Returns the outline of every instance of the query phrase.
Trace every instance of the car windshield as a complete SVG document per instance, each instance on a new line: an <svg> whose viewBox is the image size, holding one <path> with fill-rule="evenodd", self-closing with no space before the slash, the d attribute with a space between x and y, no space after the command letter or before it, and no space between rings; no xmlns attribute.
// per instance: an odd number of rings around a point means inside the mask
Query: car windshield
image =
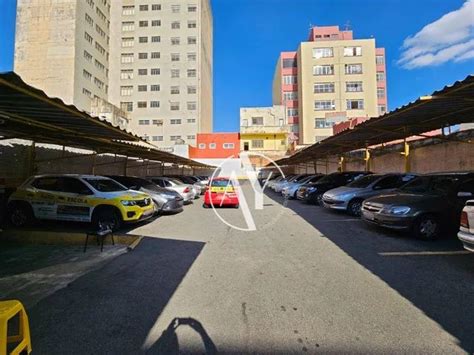
<svg viewBox="0 0 474 355"><path fill-rule="evenodd" d="M437 175L431 176L421 176L404 185L399 191L410 193L444 193L452 189L459 181L459 177L450 175Z"/></svg>
<svg viewBox="0 0 474 355"><path fill-rule="evenodd" d="M233 186L231 181L222 179L218 179L220 180L212 180L211 182L211 186L220 187L222 187Z"/></svg>
<svg viewBox="0 0 474 355"><path fill-rule="evenodd" d="M169 191L165 189L161 187L160 187L155 184L151 182L145 181L144 180L141 184L141 187L148 190L158 192L164 192Z"/></svg>
<svg viewBox="0 0 474 355"><path fill-rule="evenodd" d="M336 178L339 174L335 173L337 174L330 174L325 176L319 180L318 179L318 183L327 183L332 182L336 180Z"/></svg>
<svg viewBox="0 0 474 355"><path fill-rule="evenodd" d="M178 185L182 185L184 184L183 181L181 181L177 179L166 179L169 181L173 183Z"/></svg>
<svg viewBox="0 0 474 355"><path fill-rule="evenodd" d="M357 188L365 188L377 180L382 176L380 175L366 175L368 176L361 177L361 178L354 181L347 185L348 187Z"/></svg>
<svg viewBox="0 0 474 355"><path fill-rule="evenodd" d="M90 184L93 188L101 192L107 192L126 191L127 189L126 187L111 179L84 178L84 180Z"/></svg>

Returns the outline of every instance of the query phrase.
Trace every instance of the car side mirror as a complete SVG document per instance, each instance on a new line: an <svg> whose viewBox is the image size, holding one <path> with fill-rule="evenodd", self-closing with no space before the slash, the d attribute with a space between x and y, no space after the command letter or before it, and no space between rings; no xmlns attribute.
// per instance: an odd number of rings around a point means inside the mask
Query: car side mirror
<svg viewBox="0 0 474 355"><path fill-rule="evenodd" d="M474 193L470 192L461 191L457 193L457 197L471 197L474 195L472 194Z"/></svg>

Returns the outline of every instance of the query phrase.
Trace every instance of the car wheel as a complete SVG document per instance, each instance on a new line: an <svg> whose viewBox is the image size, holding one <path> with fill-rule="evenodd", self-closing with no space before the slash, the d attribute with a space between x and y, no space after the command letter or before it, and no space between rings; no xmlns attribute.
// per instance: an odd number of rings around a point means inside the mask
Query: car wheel
<svg viewBox="0 0 474 355"><path fill-rule="evenodd" d="M237 205L234 205L234 208L238 209L239 208L239 204L235 204Z"/></svg>
<svg viewBox="0 0 474 355"><path fill-rule="evenodd" d="M206 209L210 207L208 204L204 203L203 202L203 206L202 204L203 208L207 208Z"/></svg>
<svg viewBox="0 0 474 355"><path fill-rule="evenodd" d="M323 206L322 196L323 196L322 194L318 194L316 197L316 204L320 206Z"/></svg>
<svg viewBox="0 0 474 355"><path fill-rule="evenodd" d="M99 230L109 228L113 231L120 229L121 223L122 221L117 211L112 208L100 208L94 211L92 218L92 222L93 226Z"/></svg>
<svg viewBox="0 0 474 355"><path fill-rule="evenodd" d="M353 216L357 216L357 217L361 215L362 202L364 202L360 199L354 199L349 202L347 209L348 213Z"/></svg>
<svg viewBox="0 0 474 355"><path fill-rule="evenodd" d="M13 203L8 206L8 212L9 220L12 225L16 227L21 227L26 226L32 223L34 219L34 214L32 209L30 205L26 203Z"/></svg>
<svg viewBox="0 0 474 355"><path fill-rule="evenodd" d="M437 238L439 234L440 229L440 225L436 217L428 214L429 215L424 215L418 218L415 222L413 226L413 233L417 238L425 240L433 240Z"/></svg>

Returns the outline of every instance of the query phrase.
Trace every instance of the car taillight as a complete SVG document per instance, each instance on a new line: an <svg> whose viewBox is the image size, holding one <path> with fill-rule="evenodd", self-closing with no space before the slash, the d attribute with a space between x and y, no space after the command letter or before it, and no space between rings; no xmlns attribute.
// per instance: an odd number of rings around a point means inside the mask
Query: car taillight
<svg viewBox="0 0 474 355"><path fill-rule="evenodd" d="M184 193L186 193L190 192L190 188L188 187L187 186L184 190Z"/></svg>
<svg viewBox="0 0 474 355"><path fill-rule="evenodd" d="M469 229L469 225L468 216L467 212L463 211L461 214L461 218L460 225L465 228Z"/></svg>

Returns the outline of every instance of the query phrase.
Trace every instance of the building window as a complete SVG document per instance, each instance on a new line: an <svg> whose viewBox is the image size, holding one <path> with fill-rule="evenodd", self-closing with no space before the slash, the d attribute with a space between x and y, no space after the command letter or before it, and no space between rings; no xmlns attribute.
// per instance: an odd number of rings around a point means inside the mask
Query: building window
<svg viewBox="0 0 474 355"><path fill-rule="evenodd" d="M121 79L125 80L129 80L133 79L133 70L129 69L130 70L121 70Z"/></svg>
<svg viewBox="0 0 474 355"><path fill-rule="evenodd" d="M343 55L346 57L357 56L361 56L362 54L362 47L356 46L354 47L344 47Z"/></svg>
<svg viewBox="0 0 474 355"><path fill-rule="evenodd" d="M283 94L285 102L286 101L298 100L298 93L294 91L289 91L291 92L284 92Z"/></svg>
<svg viewBox="0 0 474 355"><path fill-rule="evenodd" d="M148 70L146 69L138 69L138 75L147 75Z"/></svg>
<svg viewBox="0 0 474 355"><path fill-rule="evenodd" d="M160 52L152 52L151 54L151 58L154 59L159 59L160 57Z"/></svg>
<svg viewBox="0 0 474 355"><path fill-rule="evenodd" d="M224 143L223 146L224 149L234 149L235 146L234 143Z"/></svg>
<svg viewBox="0 0 474 355"><path fill-rule="evenodd" d="M133 86L121 86L121 96L131 96L133 92Z"/></svg>
<svg viewBox="0 0 474 355"><path fill-rule="evenodd" d="M252 117L252 125L263 125L263 117Z"/></svg>
<svg viewBox="0 0 474 355"><path fill-rule="evenodd" d="M92 95L92 93L88 90L84 88L82 89L82 93L88 97L91 97Z"/></svg>
<svg viewBox="0 0 474 355"><path fill-rule="evenodd" d="M187 119L187 123L196 123L196 119L190 118L192 119Z"/></svg>
<svg viewBox="0 0 474 355"><path fill-rule="evenodd" d="M187 102L187 109L191 111L197 110L196 109L197 105L196 102Z"/></svg>
<svg viewBox="0 0 474 355"><path fill-rule="evenodd" d="M127 112L132 112L133 110L133 102L121 102L120 105L121 110Z"/></svg>
<svg viewBox="0 0 474 355"><path fill-rule="evenodd" d="M196 70L194 69L188 69L187 72L187 77L191 78L196 77Z"/></svg>
<svg viewBox="0 0 474 355"><path fill-rule="evenodd" d="M287 116L290 117L294 117L298 116L298 109L296 108L288 108L287 111Z"/></svg>
<svg viewBox="0 0 474 355"><path fill-rule="evenodd" d="M87 42L89 42L91 45L93 42L93 37L91 36L86 32L84 32L84 36Z"/></svg>
<svg viewBox="0 0 474 355"><path fill-rule="evenodd" d="M174 29L180 29L180 22L178 21L173 21L171 24L171 28Z"/></svg>
<svg viewBox="0 0 474 355"><path fill-rule="evenodd" d="M137 103L137 107L140 108L147 108L147 102L145 101L138 101Z"/></svg>
<svg viewBox="0 0 474 355"><path fill-rule="evenodd" d="M332 65L317 65L313 66L313 75L333 75L334 73L334 65L330 64Z"/></svg>
<svg viewBox="0 0 474 355"><path fill-rule="evenodd" d="M188 53L187 56L188 61L196 61L196 53L191 52L193 53Z"/></svg>
<svg viewBox="0 0 474 355"><path fill-rule="evenodd" d="M173 13L179 13L180 11L180 5L171 5L172 14Z"/></svg>
<svg viewBox="0 0 474 355"><path fill-rule="evenodd" d="M160 102L158 101L151 101L150 103L150 107L153 108L159 108L160 106Z"/></svg>
<svg viewBox="0 0 474 355"><path fill-rule="evenodd" d="M90 62L92 61L92 56L89 52L88 53L85 49L83 54L85 59Z"/></svg>
<svg viewBox="0 0 474 355"><path fill-rule="evenodd" d="M179 86L171 86L170 91L171 94L178 94L180 93L180 89Z"/></svg>
<svg viewBox="0 0 474 355"><path fill-rule="evenodd" d="M315 83L314 86L314 93L331 93L335 92L335 84L331 82L327 82L323 83Z"/></svg>
<svg viewBox="0 0 474 355"><path fill-rule="evenodd" d="M170 122L170 124L174 125L181 124L182 122L182 120L180 119L171 119Z"/></svg>
<svg viewBox="0 0 474 355"><path fill-rule="evenodd" d="M121 54L121 63L133 63L134 59L133 53L125 53Z"/></svg>
<svg viewBox="0 0 474 355"><path fill-rule="evenodd" d="M334 126L334 122L331 122L324 119L315 119L315 128L330 128Z"/></svg>
<svg viewBox="0 0 474 355"><path fill-rule="evenodd" d="M345 74L362 74L362 64L346 64L345 67Z"/></svg>
<svg viewBox="0 0 474 355"><path fill-rule="evenodd" d="M139 37L139 43L148 43L148 37Z"/></svg>
<svg viewBox="0 0 474 355"><path fill-rule="evenodd" d="M171 72L171 78L178 78L180 77L180 73L179 69L172 69Z"/></svg>
<svg viewBox="0 0 474 355"><path fill-rule="evenodd" d="M383 88L377 88L377 97L380 98L385 98L385 89Z"/></svg>
<svg viewBox="0 0 474 355"><path fill-rule="evenodd" d="M150 70L150 74L153 75L160 75L160 69L158 68L153 68Z"/></svg>
<svg viewBox="0 0 474 355"><path fill-rule="evenodd" d="M141 136L141 138L145 141L149 141L150 139L150 137L149 136L145 134L146 135Z"/></svg>
<svg viewBox="0 0 474 355"><path fill-rule="evenodd" d="M139 27L148 27L148 21L139 21Z"/></svg>
<svg viewBox="0 0 474 355"><path fill-rule="evenodd" d="M385 63L384 56L382 55L376 55L376 64L379 65L383 65Z"/></svg>
<svg viewBox="0 0 474 355"><path fill-rule="evenodd" d="M377 72L376 74L376 78L378 82L385 81L385 73L383 72Z"/></svg>
<svg viewBox="0 0 474 355"><path fill-rule="evenodd" d="M138 121L139 125L148 125L150 124L150 120L140 120Z"/></svg>
<svg viewBox="0 0 474 355"><path fill-rule="evenodd" d="M335 110L335 105L334 100L315 100L314 103L314 109L318 111L324 111L331 110Z"/></svg>
<svg viewBox="0 0 474 355"><path fill-rule="evenodd" d="M353 100L346 100L346 105L347 110L360 110L364 109L364 100L360 99L357 99Z"/></svg>
<svg viewBox="0 0 474 355"><path fill-rule="evenodd" d="M196 28L197 28L197 26L196 21L188 21L187 26L189 29Z"/></svg>
<svg viewBox="0 0 474 355"><path fill-rule="evenodd" d="M91 26L93 26L94 21L93 20L86 12L85 17L85 19L87 23Z"/></svg>
<svg viewBox="0 0 474 355"><path fill-rule="evenodd" d="M180 106L179 102L170 102L170 110L172 111L176 111L180 110Z"/></svg>
<svg viewBox="0 0 474 355"><path fill-rule="evenodd" d="M197 42L197 41L196 37L192 36L191 36L187 38L187 44L189 45L198 43Z"/></svg>
<svg viewBox="0 0 474 355"><path fill-rule="evenodd" d="M206 149L206 144L204 143L199 143L198 148L201 149Z"/></svg>
<svg viewBox="0 0 474 355"><path fill-rule="evenodd" d="M171 53L171 61L179 61L180 59L180 54L178 53Z"/></svg>
<svg viewBox="0 0 474 355"><path fill-rule="evenodd" d="M283 78L283 84L286 85L296 85L297 83L297 77L294 75L284 75Z"/></svg>
<svg viewBox="0 0 474 355"><path fill-rule="evenodd" d="M152 9L153 11L157 11L161 10L161 4L152 4Z"/></svg>
<svg viewBox="0 0 474 355"><path fill-rule="evenodd" d="M170 140L172 141L176 141L181 139L181 136L179 135L172 135L171 137L170 135Z"/></svg>
<svg viewBox="0 0 474 355"><path fill-rule="evenodd" d="M154 119L153 121L153 125L158 125L158 126L163 124L163 120L159 119Z"/></svg>
<svg viewBox="0 0 474 355"><path fill-rule="evenodd" d="M163 136L152 136L152 141L163 141Z"/></svg>
<svg viewBox="0 0 474 355"><path fill-rule="evenodd" d="M313 48L313 58L318 59L320 58L333 57L333 48L329 47L325 47L327 48Z"/></svg>
<svg viewBox="0 0 474 355"><path fill-rule="evenodd" d="M190 94L196 94L197 92L196 86L188 86L187 89L187 93Z"/></svg>
<svg viewBox="0 0 474 355"><path fill-rule="evenodd" d="M139 8L140 11L148 11L148 5L140 5Z"/></svg>
<svg viewBox="0 0 474 355"><path fill-rule="evenodd" d="M194 135L188 135L187 138L189 140L193 140L197 137Z"/></svg>
<svg viewBox="0 0 474 355"><path fill-rule="evenodd" d="M351 82L346 82L346 92L362 92L363 90L363 82L361 81L349 81Z"/></svg>
<svg viewBox="0 0 474 355"><path fill-rule="evenodd" d="M133 6L123 6L122 9L122 15L126 16L133 15L134 15L135 11L135 7Z"/></svg>
<svg viewBox="0 0 474 355"><path fill-rule="evenodd" d="M156 27L161 26L161 20L152 20L152 22L151 22L153 27Z"/></svg>
<svg viewBox="0 0 474 355"><path fill-rule="evenodd" d="M122 47L133 47L134 45L134 38L132 37L125 37L123 38L122 39Z"/></svg>
<svg viewBox="0 0 474 355"><path fill-rule="evenodd" d="M88 70L83 70L83 76L85 79L90 81L92 77L92 74L87 71Z"/></svg>
<svg viewBox="0 0 474 355"><path fill-rule="evenodd" d="M297 62L295 58L287 58L282 60L282 68L296 68L297 66Z"/></svg>
<svg viewBox="0 0 474 355"><path fill-rule="evenodd" d="M159 43L161 41L161 37L159 36L152 36L151 39L152 43Z"/></svg>
<svg viewBox="0 0 474 355"><path fill-rule="evenodd" d="M197 6L195 5L188 5L188 12L196 12L197 10Z"/></svg>
<svg viewBox="0 0 474 355"><path fill-rule="evenodd" d="M384 105L379 105L378 107L378 111L379 115L382 115L386 113L386 106Z"/></svg>
<svg viewBox="0 0 474 355"><path fill-rule="evenodd" d="M148 57L148 53L139 53L138 56L139 59L147 59Z"/></svg>
<svg viewBox="0 0 474 355"><path fill-rule="evenodd" d="M263 148L264 146L264 140L258 139L260 140L251 140L251 147L254 148Z"/></svg>
<svg viewBox="0 0 474 355"><path fill-rule="evenodd" d="M138 85L138 92L146 92L147 90L147 85Z"/></svg>
<svg viewBox="0 0 474 355"><path fill-rule="evenodd" d="M122 22L122 31L126 32L130 31L134 31L135 27L134 27L135 25L133 21L129 21L125 22Z"/></svg>
<svg viewBox="0 0 474 355"><path fill-rule="evenodd" d="M160 91L160 85L156 84L155 85L151 85L150 87L150 91Z"/></svg>
<svg viewBox="0 0 474 355"><path fill-rule="evenodd" d="M179 45L180 43L180 38L178 37L172 37L171 40L171 45Z"/></svg>

